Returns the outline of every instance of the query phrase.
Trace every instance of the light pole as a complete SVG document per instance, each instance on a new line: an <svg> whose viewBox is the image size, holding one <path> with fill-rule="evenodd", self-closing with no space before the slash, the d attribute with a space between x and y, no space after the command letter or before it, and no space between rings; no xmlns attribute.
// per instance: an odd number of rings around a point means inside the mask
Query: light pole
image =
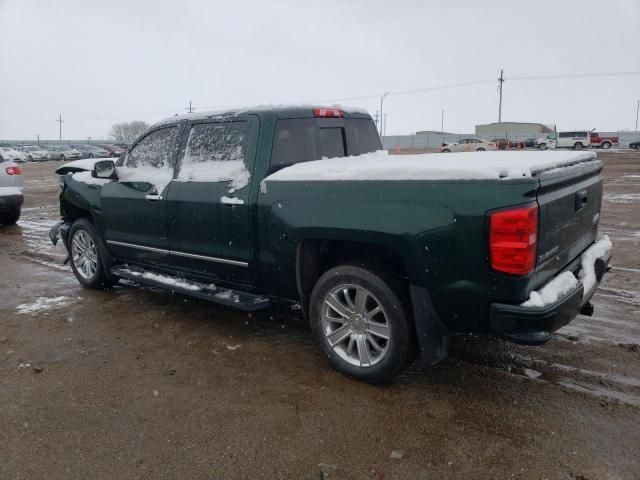
<svg viewBox="0 0 640 480"><path fill-rule="evenodd" d="M635 130L637 133L638 129L638 121L640 110L640 100L638 100L637 102L636 115Z"/></svg>
<svg viewBox="0 0 640 480"><path fill-rule="evenodd" d="M380 100L380 136L382 136L383 130L382 124L383 114L383 105L384 99L391 93L388 91L386 91L382 96Z"/></svg>

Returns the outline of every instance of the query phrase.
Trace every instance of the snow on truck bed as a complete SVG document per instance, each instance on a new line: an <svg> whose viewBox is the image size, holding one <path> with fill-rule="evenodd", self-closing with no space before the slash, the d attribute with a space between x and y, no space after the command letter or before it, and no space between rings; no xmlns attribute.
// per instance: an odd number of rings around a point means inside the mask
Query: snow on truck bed
<svg viewBox="0 0 640 480"><path fill-rule="evenodd" d="M596 158L596 153L589 151L532 151L516 152L494 151L410 155L388 155L387 151L381 151L355 156L329 159L300 163L284 168L267 177L264 181L341 181L364 180L486 180L527 178L540 171L564 167Z"/></svg>

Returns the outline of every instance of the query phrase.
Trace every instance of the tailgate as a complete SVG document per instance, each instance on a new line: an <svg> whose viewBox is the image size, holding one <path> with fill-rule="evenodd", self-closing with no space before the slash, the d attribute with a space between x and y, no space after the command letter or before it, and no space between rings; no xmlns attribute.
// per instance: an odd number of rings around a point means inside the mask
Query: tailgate
<svg viewBox="0 0 640 480"><path fill-rule="evenodd" d="M546 282L564 268L596 239L602 199L602 180L600 176L603 162L592 160L580 164L539 174L540 187L537 197L539 208L539 224L537 262L533 285L536 288Z"/></svg>

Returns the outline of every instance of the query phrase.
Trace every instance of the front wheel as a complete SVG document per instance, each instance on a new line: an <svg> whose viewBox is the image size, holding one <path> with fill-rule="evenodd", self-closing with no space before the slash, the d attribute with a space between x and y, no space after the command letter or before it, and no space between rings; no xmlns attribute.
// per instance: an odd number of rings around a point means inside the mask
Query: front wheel
<svg viewBox="0 0 640 480"><path fill-rule="evenodd" d="M338 371L352 378L374 384L390 382L405 365L410 349L409 322L398 283L394 281L392 276L376 273L368 269L352 265L343 265L331 269L321 276L314 287L310 301L310 313L311 327L316 340L334 368Z"/></svg>
<svg viewBox="0 0 640 480"><path fill-rule="evenodd" d="M545 150L547 149L547 145L543 143L539 145L539 149L541 150Z"/></svg>
<svg viewBox="0 0 640 480"><path fill-rule="evenodd" d="M65 155L61 155L60 157L60 161L65 161L66 159Z"/></svg>
<svg viewBox="0 0 640 480"><path fill-rule="evenodd" d="M104 264L103 255L100 249L100 239L94 226L87 219L78 219L73 224L69 233L69 253L71 266L75 276L82 285L89 288L98 289L107 288L113 285L114 281L108 274L105 269Z"/></svg>
<svg viewBox="0 0 640 480"><path fill-rule="evenodd" d="M442 153L449 153L452 151L449 149L444 149L443 148Z"/></svg>
<svg viewBox="0 0 640 480"><path fill-rule="evenodd" d="M475 151L482 152L480 151L485 151L485 148L479 147L481 148L479 148Z"/></svg>

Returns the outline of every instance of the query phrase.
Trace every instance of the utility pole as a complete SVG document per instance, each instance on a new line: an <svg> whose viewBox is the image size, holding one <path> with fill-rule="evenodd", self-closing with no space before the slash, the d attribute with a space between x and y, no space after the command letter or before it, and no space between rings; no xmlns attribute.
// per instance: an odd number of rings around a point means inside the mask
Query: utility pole
<svg viewBox="0 0 640 480"><path fill-rule="evenodd" d="M444 109L442 109L441 112L441 133L445 134L444 133Z"/></svg>
<svg viewBox="0 0 640 480"><path fill-rule="evenodd" d="M39 139L40 135L39 134L35 135L37 136L37 144L40 145L40 137Z"/></svg>
<svg viewBox="0 0 640 480"><path fill-rule="evenodd" d="M387 120L387 114L385 111L384 116L383 134L383 136L386 136Z"/></svg>
<svg viewBox="0 0 640 480"><path fill-rule="evenodd" d="M56 120L59 124L59 140L62 140L62 122L63 124L62 116L60 113L59 116Z"/></svg>
<svg viewBox="0 0 640 480"><path fill-rule="evenodd" d="M503 73L503 69L501 69L500 77L498 78L499 86L499 114L498 123L501 123L501 118L502 102L503 84L505 80L504 81Z"/></svg>
<svg viewBox="0 0 640 480"><path fill-rule="evenodd" d="M383 133L382 130L383 108L383 104L384 100L390 93L389 90L382 95L380 102L380 135L381 137Z"/></svg>
<svg viewBox="0 0 640 480"><path fill-rule="evenodd" d="M637 133L638 129L638 121L640 110L640 100L638 100L637 102L636 115L635 130Z"/></svg>
<svg viewBox="0 0 640 480"><path fill-rule="evenodd" d="M192 106L192 102L190 99L188 107L185 109L189 112L187 113L193 113L194 109Z"/></svg>
<svg viewBox="0 0 640 480"><path fill-rule="evenodd" d="M374 120L376 127L377 129L378 127L379 117L379 113L380 112L376 111L374 116Z"/></svg>

